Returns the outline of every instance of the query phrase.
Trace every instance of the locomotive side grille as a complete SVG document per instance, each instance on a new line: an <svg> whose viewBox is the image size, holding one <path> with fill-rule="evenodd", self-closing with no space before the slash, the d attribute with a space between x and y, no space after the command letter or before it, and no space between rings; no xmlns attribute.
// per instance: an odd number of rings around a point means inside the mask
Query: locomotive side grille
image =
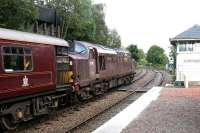
<svg viewBox="0 0 200 133"><path fill-rule="evenodd" d="M79 62L77 66L78 70L78 75L80 76L80 80L84 80L89 78L89 73L88 60L79 60Z"/></svg>

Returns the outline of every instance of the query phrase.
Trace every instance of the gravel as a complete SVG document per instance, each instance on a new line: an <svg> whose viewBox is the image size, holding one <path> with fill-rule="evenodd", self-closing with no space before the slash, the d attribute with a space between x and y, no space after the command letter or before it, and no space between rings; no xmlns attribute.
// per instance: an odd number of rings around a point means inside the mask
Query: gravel
<svg viewBox="0 0 200 133"><path fill-rule="evenodd" d="M73 133L89 133L91 132L102 125L107 121L120 112L124 109L131 103L140 97L143 93L135 93L137 94L133 94L128 97L111 108L103 113L99 115L87 123L86 123L83 125L74 130L73 129Z"/></svg>
<svg viewBox="0 0 200 133"><path fill-rule="evenodd" d="M73 109L64 111L46 121L39 124L35 124L31 127L28 129L14 132L16 133L64 133L69 129L82 122L90 118L108 108L112 105L119 102L119 100L120 100L126 97L131 93L129 92L124 92L116 91L118 92L113 92L104 96L103 96L99 99L85 104L81 107Z"/></svg>

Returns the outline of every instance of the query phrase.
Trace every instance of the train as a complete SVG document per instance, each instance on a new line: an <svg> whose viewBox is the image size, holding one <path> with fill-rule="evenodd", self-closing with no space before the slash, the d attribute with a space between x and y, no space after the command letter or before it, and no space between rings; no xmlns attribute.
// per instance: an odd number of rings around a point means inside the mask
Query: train
<svg viewBox="0 0 200 133"><path fill-rule="evenodd" d="M12 130L16 128L19 123L28 121L41 115L47 114L60 106L65 106L75 100L85 100L100 94L104 93L110 89L126 84L130 84L134 77L136 67L134 61L131 57L130 53L121 49L112 49L98 44L94 44L82 41L66 41L62 39L48 36L1 28L0 29L0 87L0 128L7 130Z"/></svg>

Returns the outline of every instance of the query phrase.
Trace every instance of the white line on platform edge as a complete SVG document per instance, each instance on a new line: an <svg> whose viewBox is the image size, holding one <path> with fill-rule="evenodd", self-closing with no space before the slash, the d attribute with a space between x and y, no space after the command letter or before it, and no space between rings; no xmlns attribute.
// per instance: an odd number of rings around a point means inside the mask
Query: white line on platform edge
<svg viewBox="0 0 200 133"><path fill-rule="evenodd" d="M92 132L93 133L119 133L131 122L137 117L138 117L141 112L153 101L157 99L160 94L160 90L161 91L163 87L153 87L153 88L148 91L148 92L144 94L131 104L119 113L112 118L106 122L101 126Z"/></svg>

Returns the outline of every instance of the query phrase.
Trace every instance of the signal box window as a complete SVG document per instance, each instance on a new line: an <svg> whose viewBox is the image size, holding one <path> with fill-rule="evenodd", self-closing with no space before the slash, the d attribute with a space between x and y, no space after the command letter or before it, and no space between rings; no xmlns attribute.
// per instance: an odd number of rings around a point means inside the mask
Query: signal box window
<svg viewBox="0 0 200 133"><path fill-rule="evenodd" d="M179 52L183 52L194 51L193 48L194 48L193 44L180 44L178 45L179 51Z"/></svg>
<svg viewBox="0 0 200 133"><path fill-rule="evenodd" d="M9 46L11 47L3 47L3 51L2 54L3 52L4 69L7 73L8 72L30 71L33 69L32 62L32 52L30 48L18 47L13 47Z"/></svg>
<svg viewBox="0 0 200 133"><path fill-rule="evenodd" d="M100 71L101 70L105 70L106 69L106 65L105 58L104 56L99 56Z"/></svg>

